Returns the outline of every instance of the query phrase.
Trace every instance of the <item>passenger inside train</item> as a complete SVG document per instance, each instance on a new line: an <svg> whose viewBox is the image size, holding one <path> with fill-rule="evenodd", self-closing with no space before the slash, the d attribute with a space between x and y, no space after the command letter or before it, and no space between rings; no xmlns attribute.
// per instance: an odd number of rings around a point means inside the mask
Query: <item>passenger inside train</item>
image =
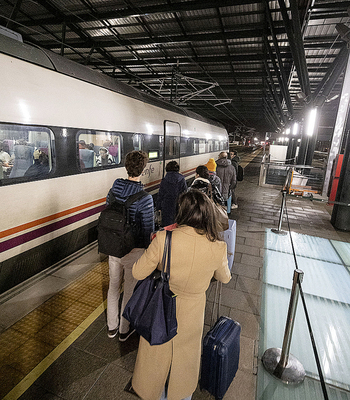
<svg viewBox="0 0 350 400"><path fill-rule="evenodd" d="M89 168L93 168L95 161L94 155L94 151L89 149L86 144L84 140L79 140L78 144L79 146L80 166L84 169Z"/></svg>
<svg viewBox="0 0 350 400"><path fill-rule="evenodd" d="M43 152L39 150L35 150L34 153L34 164L29 167L23 175L32 179L39 179L43 178L50 172L49 161L48 156Z"/></svg>
<svg viewBox="0 0 350 400"><path fill-rule="evenodd" d="M96 158L96 166L102 166L115 164L115 161L113 157L109 152L106 147L100 147L99 151L99 155Z"/></svg>
<svg viewBox="0 0 350 400"><path fill-rule="evenodd" d="M2 170L0 179L5 179L27 177L40 165L40 174L35 179L45 178L50 172L52 168L52 148L53 144L50 137L50 133L47 128L35 127L37 128L14 125L0 124L0 158ZM39 163L39 157L41 153L42 155ZM31 172L27 173L32 166Z"/></svg>

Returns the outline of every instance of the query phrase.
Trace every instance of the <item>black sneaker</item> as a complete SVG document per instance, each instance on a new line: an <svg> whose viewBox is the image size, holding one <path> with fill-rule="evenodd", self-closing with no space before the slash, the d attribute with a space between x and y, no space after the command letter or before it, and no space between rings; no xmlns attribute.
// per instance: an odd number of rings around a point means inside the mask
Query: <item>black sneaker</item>
<svg viewBox="0 0 350 400"><path fill-rule="evenodd" d="M110 338L114 338L118 333L118 328L117 328L113 330L108 330L108 337Z"/></svg>
<svg viewBox="0 0 350 400"><path fill-rule="evenodd" d="M120 333L119 336L119 341L123 342L127 340L135 331L136 330L132 328L131 327L127 333Z"/></svg>

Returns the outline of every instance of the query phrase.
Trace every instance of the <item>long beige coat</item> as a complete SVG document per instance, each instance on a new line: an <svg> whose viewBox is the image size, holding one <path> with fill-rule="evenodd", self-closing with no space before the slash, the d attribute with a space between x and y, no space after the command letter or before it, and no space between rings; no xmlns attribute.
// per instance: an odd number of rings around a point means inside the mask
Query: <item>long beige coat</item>
<svg viewBox="0 0 350 400"><path fill-rule="evenodd" d="M200 235L191 227L183 226L173 230L171 249L170 288L176 295L176 311L178 326L178 333L172 340L162 345L150 346L148 342L141 337L132 383L133 388L143 400L159 400L169 373L168 400L178 400L188 397L195 391L198 381L200 365L201 347L206 299L205 293L213 276L226 284L231 278L227 260L226 243L221 241L211 242L204 235ZM149 247L139 260L133 265L133 276L139 280L146 278L157 266L161 262L165 239L165 231L160 231Z"/></svg>

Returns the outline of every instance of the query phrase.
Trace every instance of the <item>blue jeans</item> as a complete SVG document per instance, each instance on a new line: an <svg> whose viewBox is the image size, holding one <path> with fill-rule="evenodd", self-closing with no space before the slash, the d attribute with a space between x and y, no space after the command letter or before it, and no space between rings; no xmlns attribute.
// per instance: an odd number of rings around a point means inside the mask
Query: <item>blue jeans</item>
<svg viewBox="0 0 350 400"><path fill-rule="evenodd" d="M164 389L161 396L160 400L167 400L167 396L168 382L166 382ZM181 400L191 400L192 396L192 395L189 396Z"/></svg>
<svg viewBox="0 0 350 400"><path fill-rule="evenodd" d="M230 197L227 199L227 214L230 214L231 210L232 198L232 196L228 196Z"/></svg>

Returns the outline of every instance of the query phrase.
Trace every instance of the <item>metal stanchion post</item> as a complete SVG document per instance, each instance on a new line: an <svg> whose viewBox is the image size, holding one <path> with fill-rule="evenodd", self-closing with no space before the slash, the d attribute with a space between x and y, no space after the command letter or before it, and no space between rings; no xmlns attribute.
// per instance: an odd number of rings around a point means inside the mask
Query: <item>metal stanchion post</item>
<svg viewBox="0 0 350 400"><path fill-rule="evenodd" d="M297 305L299 294L299 281L302 282L304 272L295 268L293 279L293 283L290 300L286 324L282 348L271 348L266 350L262 358L262 363L267 371L284 382L290 384L297 384L302 382L305 377L305 371L303 366L298 359L289 353L292 336Z"/></svg>
<svg viewBox="0 0 350 400"><path fill-rule="evenodd" d="M286 232L281 230L283 218L284 211L286 200L287 191L286 190L282 190L282 200L280 214L279 218L278 229L271 229L272 232L275 233L283 235L285 235L288 233Z"/></svg>

